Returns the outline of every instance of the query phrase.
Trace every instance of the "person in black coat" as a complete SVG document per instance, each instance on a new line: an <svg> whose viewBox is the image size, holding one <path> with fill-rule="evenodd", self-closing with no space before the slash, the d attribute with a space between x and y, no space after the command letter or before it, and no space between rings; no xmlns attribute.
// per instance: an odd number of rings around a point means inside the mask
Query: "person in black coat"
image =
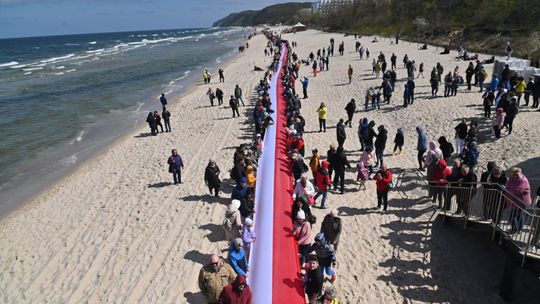
<svg viewBox="0 0 540 304"><path fill-rule="evenodd" d="M153 112L149 112L146 122L148 123L151 130L151 134L153 135L157 135L158 132L157 127L157 122L155 117L154 116Z"/></svg>
<svg viewBox="0 0 540 304"><path fill-rule="evenodd" d="M454 151L454 149L451 143L447 141L446 137L445 136L441 136L438 140L439 146L443 154L444 159L447 161L449 160Z"/></svg>
<svg viewBox="0 0 540 304"><path fill-rule="evenodd" d="M460 189L456 189L457 193L457 203L458 207L456 213L459 214L463 212L467 215L469 214L469 204L471 200L474 196L476 192L477 182L477 177L473 170L466 165L462 165L460 171L459 175L457 177L457 187Z"/></svg>
<svg viewBox="0 0 540 304"><path fill-rule="evenodd" d="M364 128L362 131L362 136L364 140L364 143L365 147L373 147L373 143L374 143L373 139L377 136L377 134L374 130L374 127L376 123L374 121L370 121L367 128Z"/></svg>
<svg viewBox="0 0 540 304"><path fill-rule="evenodd" d="M382 166L384 159L384 152L387 140L388 134L387 130L385 129L384 125L380 125L378 128L379 133L375 142L375 152L377 159L377 165L375 166Z"/></svg>
<svg viewBox="0 0 540 304"><path fill-rule="evenodd" d="M307 263L307 271L305 277L305 291L308 297L309 303L315 303L318 297L322 295L322 290L324 281L324 277L323 268L319 266L317 255L312 254L308 256Z"/></svg>
<svg viewBox="0 0 540 304"><path fill-rule="evenodd" d="M305 197L299 196L301 197L297 197L292 206L291 214L291 218L293 225L297 219L297 215L300 210L303 210L305 214L306 218L306 220L311 219L312 219L312 216L311 209L308 204Z"/></svg>
<svg viewBox="0 0 540 304"><path fill-rule="evenodd" d="M215 195L217 198L219 195L220 188L221 184L221 181L219 177L220 171L220 170L215 161L211 160L210 160L205 170L205 174L204 178L205 182L208 187L211 194L214 189Z"/></svg>
<svg viewBox="0 0 540 304"><path fill-rule="evenodd" d="M518 113L519 109L518 105L517 104L517 99L516 97L512 97L509 105L507 110L505 111L506 113L505 119L503 127L507 127L509 134L513 133L512 132L513 126L513 122Z"/></svg>
<svg viewBox="0 0 540 304"><path fill-rule="evenodd" d="M297 153L293 153L292 158L292 171L293 175L295 185L296 181L300 179L301 175L307 171L307 167L304 162L300 155Z"/></svg>
<svg viewBox="0 0 540 304"><path fill-rule="evenodd" d="M402 128L398 128L394 141L395 145L393 150L393 154L397 154L396 153L399 148L399 154L402 154L402 148L404 144L404 135L403 130Z"/></svg>
<svg viewBox="0 0 540 304"><path fill-rule="evenodd" d="M330 179L332 179L332 174L334 171L335 157L337 152L336 149L335 145L332 144L327 152L327 161L329 162L328 173Z"/></svg>
<svg viewBox="0 0 540 304"><path fill-rule="evenodd" d="M351 166L347 159L347 157L343 149L343 147L338 147L335 155L334 164L334 168L335 174L333 182L334 190L337 190L338 181L340 184L340 193L343 194L344 192L344 182L345 166L351 168Z"/></svg>
<svg viewBox="0 0 540 304"><path fill-rule="evenodd" d="M345 125L343 119L340 119L336 127L336 134L338 143L338 147L343 147L344 142L346 139L346 134Z"/></svg>
<svg viewBox="0 0 540 304"><path fill-rule="evenodd" d="M349 124L349 127L352 127L352 122L354 113L356 109L355 99L351 99L351 101L347 104L345 108L348 118L348 119L345 123L345 125Z"/></svg>

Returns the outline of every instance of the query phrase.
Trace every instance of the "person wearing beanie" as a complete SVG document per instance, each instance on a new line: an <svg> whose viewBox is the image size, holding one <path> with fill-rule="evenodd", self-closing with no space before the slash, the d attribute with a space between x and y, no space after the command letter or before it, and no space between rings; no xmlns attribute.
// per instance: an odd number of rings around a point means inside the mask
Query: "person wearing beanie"
<svg viewBox="0 0 540 304"><path fill-rule="evenodd" d="M224 287L220 295L217 304L247 304L252 303L252 293L250 288L247 284L246 276L242 275L238 275L234 281L230 284Z"/></svg>
<svg viewBox="0 0 540 304"><path fill-rule="evenodd" d="M324 304L338 304L340 303L338 299L337 298L337 293L334 288L334 287L331 286L326 289L321 299L321 303Z"/></svg>
<svg viewBox="0 0 540 304"><path fill-rule="evenodd" d="M251 245L256 239L256 234L254 229L253 220L247 217L244 221L244 226L242 236L242 238L245 244L245 248L247 259L249 259Z"/></svg>
<svg viewBox="0 0 540 304"><path fill-rule="evenodd" d="M223 221L222 226L224 228L227 241L232 242L234 239L239 238L243 227L242 225L241 216L239 209L241 204L240 200L233 199L229 205L225 213L225 217Z"/></svg>
<svg viewBox="0 0 540 304"><path fill-rule="evenodd" d="M305 262L305 259L311 251L311 234L312 228L310 223L306 219L306 215L303 210L299 210L296 216L296 220L294 224L292 233L294 237L298 243L298 250L300 257L300 262L302 266Z"/></svg>
<svg viewBox="0 0 540 304"><path fill-rule="evenodd" d="M231 266L238 275L242 275L246 276L249 269L243 242L242 238L235 238L231 245L229 249L229 262Z"/></svg>

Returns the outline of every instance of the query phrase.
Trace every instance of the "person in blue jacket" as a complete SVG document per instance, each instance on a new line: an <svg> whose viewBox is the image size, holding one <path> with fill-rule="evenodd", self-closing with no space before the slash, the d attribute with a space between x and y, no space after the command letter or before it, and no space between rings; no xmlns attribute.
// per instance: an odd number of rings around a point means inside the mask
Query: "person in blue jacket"
<svg viewBox="0 0 540 304"><path fill-rule="evenodd" d="M419 166L419 170L423 170L423 156L426 151L427 151L428 147L428 136L423 126L418 126L417 125L416 130L418 134L417 150L418 152L417 157Z"/></svg>
<svg viewBox="0 0 540 304"><path fill-rule="evenodd" d="M242 238L236 238L231 244L229 251L229 262L232 267L237 274L238 275L242 275L246 276L249 269L245 251L244 251Z"/></svg>
<svg viewBox="0 0 540 304"><path fill-rule="evenodd" d="M315 242L312 246L312 248L315 252L319 262L319 266L327 275L331 276L331 283L335 282L336 278L336 271L332 268L336 266L336 258L335 251L332 245L327 242L325 238L323 233L318 233L315 237Z"/></svg>
<svg viewBox="0 0 540 304"><path fill-rule="evenodd" d="M301 81L303 89L303 99L307 99L308 98L307 91L309 83L309 81L307 77L306 78L305 76L303 81Z"/></svg>
<svg viewBox="0 0 540 304"><path fill-rule="evenodd" d="M493 91L497 91L498 89L499 84L499 80L497 75L493 75L490 86L490 90Z"/></svg>

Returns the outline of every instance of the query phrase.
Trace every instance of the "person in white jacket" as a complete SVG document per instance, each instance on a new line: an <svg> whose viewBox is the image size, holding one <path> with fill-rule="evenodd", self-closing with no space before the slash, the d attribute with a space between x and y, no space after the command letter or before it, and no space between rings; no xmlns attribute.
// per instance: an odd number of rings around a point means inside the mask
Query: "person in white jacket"
<svg viewBox="0 0 540 304"><path fill-rule="evenodd" d="M308 198L308 202L310 197L312 198L315 193L315 190L313 184L308 180L307 175L303 174L302 174L301 178L298 180L294 189L293 196L293 200L294 200L299 197L305 196Z"/></svg>

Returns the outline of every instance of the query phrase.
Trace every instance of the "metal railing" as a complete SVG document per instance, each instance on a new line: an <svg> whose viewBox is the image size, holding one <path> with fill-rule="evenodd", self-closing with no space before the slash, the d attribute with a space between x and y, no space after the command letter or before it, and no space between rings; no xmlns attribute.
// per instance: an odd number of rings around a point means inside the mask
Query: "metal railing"
<svg viewBox="0 0 540 304"><path fill-rule="evenodd" d="M540 209L532 206L516 197L505 189L498 185L486 183L463 183L459 186L450 184L443 186L437 186L433 183L431 185L427 185L428 195L439 207L445 221L447 217L463 217L465 230L470 221L488 224L493 228L492 237L494 241L499 231L499 244L505 239L513 243L522 255L521 265L523 266L528 255L533 254L540 257L540 242Z"/></svg>

